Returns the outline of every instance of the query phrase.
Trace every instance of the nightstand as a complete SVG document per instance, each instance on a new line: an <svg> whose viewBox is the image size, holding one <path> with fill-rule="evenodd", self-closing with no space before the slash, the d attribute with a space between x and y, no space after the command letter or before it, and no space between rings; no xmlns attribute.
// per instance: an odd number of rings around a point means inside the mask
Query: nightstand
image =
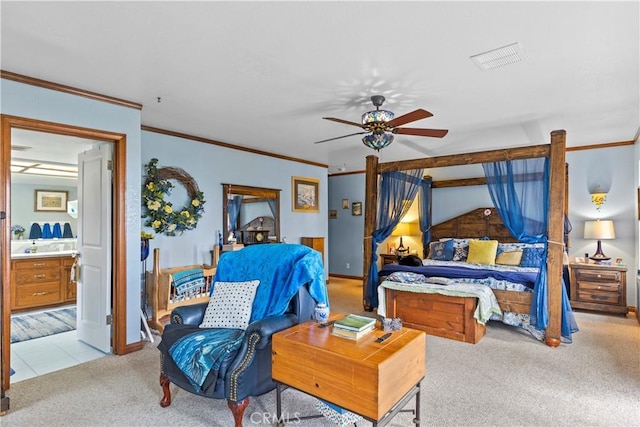
<svg viewBox="0 0 640 427"><path fill-rule="evenodd" d="M627 314L626 295L626 276L627 268L622 266L613 266L597 264L570 263L571 282L570 289L570 299L572 307L581 309L623 314Z"/></svg>
<svg viewBox="0 0 640 427"><path fill-rule="evenodd" d="M397 255L395 254L380 254L380 255L382 259L382 263L383 267L384 265L393 263L397 262Z"/></svg>

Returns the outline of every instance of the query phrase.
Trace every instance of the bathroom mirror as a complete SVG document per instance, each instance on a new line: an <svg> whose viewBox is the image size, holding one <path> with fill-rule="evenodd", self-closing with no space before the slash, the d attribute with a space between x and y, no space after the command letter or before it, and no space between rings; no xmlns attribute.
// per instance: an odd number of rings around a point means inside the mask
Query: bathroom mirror
<svg viewBox="0 0 640 427"><path fill-rule="evenodd" d="M245 245L265 243L274 243L280 241L280 190L230 184L222 184L223 188L223 243L230 243L230 238L235 238L237 242Z"/></svg>

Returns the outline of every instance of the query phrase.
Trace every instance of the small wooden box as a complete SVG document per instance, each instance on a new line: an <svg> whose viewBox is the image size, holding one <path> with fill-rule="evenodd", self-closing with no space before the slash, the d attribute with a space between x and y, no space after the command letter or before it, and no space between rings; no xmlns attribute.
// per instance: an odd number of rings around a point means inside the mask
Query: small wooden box
<svg viewBox="0 0 640 427"><path fill-rule="evenodd" d="M314 396L328 401L353 412L378 421L414 386L424 377L426 369L426 336L424 332L406 328L393 332L391 337L380 343L375 340L386 333L379 329L355 341L331 335L331 327L319 328L316 322L308 322L275 334L272 343L273 354L272 375L273 379ZM343 315L333 315L332 320Z"/></svg>

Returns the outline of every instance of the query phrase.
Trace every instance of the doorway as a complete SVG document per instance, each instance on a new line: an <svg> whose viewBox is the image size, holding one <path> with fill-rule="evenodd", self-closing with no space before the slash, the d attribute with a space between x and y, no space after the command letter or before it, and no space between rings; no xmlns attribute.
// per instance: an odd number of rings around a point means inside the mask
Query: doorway
<svg viewBox="0 0 640 427"><path fill-rule="evenodd" d="M87 290L80 276L76 281L76 262L85 260L85 250L80 250L81 257L76 256L76 250L81 249L78 238L81 229L104 230L106 241L110 241L111 226L108 222L99 226L90 224L101 215L93 215L86 209L78 209L81 188L86 188L92 200L87 204L89 209L95 208L102 212L111 212L111 194L100 197L100 183L87 183L86 178L80 181L78 157L111 150L112 143L22 129L13 129L11 135L11 229L25 230L21 236L13 233L11 243L11 313L10 384L58 370L111 354L111 327L104 325L105 314L100 312L106 309L111 313L110 303L98 308L92 301L110 299L94 297L89 303L78 298L78 291ZM87 334L85 324L78 318L77 313L87 313L102 324L97 333ZM87 280L87 286L100 291L101 295L112 293L107 281ZM101 262L109 266L105 271L111 271L110 257L103 253ZM45 200L59 203L41 206ZM91 169L107 169L94 164ZM109 182L108 171L104 177ZM108 202L108 206L99 206Z"/></svg>
<svg viewBox="0 0 640 427"><path fill-rule="evenodd" d="M113 244L112 259L112 348L114 354L124 354L128 352L126 341L126 258L125 245L126 241L125 230L125 198L126 136L123 134L12 116L1 115L2 140L0 146L0 164L4 173L0 174L0 212L6 212L6 218L0 231L2 246L1 254L2 284L2 300L0 306L0 316L3 321L0 357L1 361L1 376L0 387L3 393L10 387L10 318L11 314L10 303L10 252L11 194L10 190L11 178L10 169L12 130L22 129L94 140L113 144L113 182L112 237Z"/></svg>

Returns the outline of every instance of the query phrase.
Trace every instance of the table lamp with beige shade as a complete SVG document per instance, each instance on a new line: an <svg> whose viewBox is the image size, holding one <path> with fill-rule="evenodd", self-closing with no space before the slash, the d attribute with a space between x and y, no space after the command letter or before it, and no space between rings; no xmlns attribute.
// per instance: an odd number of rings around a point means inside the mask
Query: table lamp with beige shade
<svg viewBox="0 0 640 427"><path fill-rule="evenodd" d="M416 222L399 222L392 232L392 236L400 237L399 245L396 251L398 255L404 255L408 254L408 248L405 248L403 244L403 236L410 236L419 234L419 230Z"/></svg>
<svg viewBox="0 0 640 427"><path fill-rule="evenodd" d="M615 239L615 233L613 221L609 220L594 220L590 221L585 221L584 235L584 239L597 240L597 251L589 258L597 263L609 260L611 259L605 255L602 250L601 240L610 239Z"/></svg>

